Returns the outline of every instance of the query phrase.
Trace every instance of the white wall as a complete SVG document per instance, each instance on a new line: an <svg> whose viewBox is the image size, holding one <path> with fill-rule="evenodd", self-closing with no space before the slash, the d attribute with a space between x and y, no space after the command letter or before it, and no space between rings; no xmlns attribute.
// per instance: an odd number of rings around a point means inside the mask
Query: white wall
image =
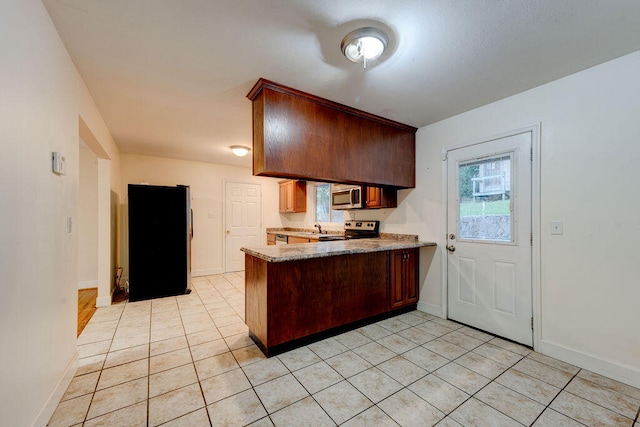
<svg viewBox="0 0 640 427"><path fill-rule="evenodd" d="M99 125L106 129L98 112L84 108L93 103L84 87L42 3L38 0L5 0L0 3L0 156L4 161L0 173L0 267L2 280L0 287L0 410L2 425L13 426L45 425L75 370L77 318L77 292L79 115L84 114L91 118L92 127ZM67 176L56 176L51 171L51 151L58 151L66 157ZM69 215L75 225L71 233L66 233L66 222ZM98 142L106 142L104 132L99 134ZM112 153L117 162L117 149Z"/></svg>
<svg viewBox="0 0 640 427"><path fill-rule="evenodd" d="M77 226L78 232L78 288L92 288L98 286L98 197L97 193L98 185L98 178L97 157L81 139L79 145L79 205Z"/></svg>
<svg viewBox="0 0 640 427"><path fill-rule="evenodd" d="M441 147L477 141L541 121L541 233L540 239L541 282L540 351L640 387L640 294L637 243L640 239L640 200L637 189L639 178L637 164L640 159L640 51L514 96L420 129L417 135L417 189L403 191L407 197L385 222L385 228L419 232L421 240L435 240L439 246L421 290L421 304L432 311L441 310L442 286L442 264L444 260L445 228ZM551 220L564 220L564 236L550 235Z"/></svg>
<svg viewBox="0 0 640 427"><path fill-rule="evenodd" d="M216 274L224 272L224 182L235 182L260 184L262 192L262 228L283 226L278 211L279 188L277 179L252 176L250 168L246 168L130 154L123 153L121 157L122 183L122 194L127 194L127 184L147 183L151 185L190 185L191 205L194 215L194 238L192 242L192 275ZM124 250L126 259L126 235L121 240L125 246ZM262 233L263 244L266 244L266 232ZM123 209L126 211L126 197ZM124 277L128 276L127 270Z"/></svg>

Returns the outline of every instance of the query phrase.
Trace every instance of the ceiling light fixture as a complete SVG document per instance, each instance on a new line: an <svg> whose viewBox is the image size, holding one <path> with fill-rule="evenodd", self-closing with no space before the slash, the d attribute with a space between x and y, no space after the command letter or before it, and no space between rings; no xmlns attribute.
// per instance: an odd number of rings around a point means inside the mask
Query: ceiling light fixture
<svg viewBox="0 0 640 427"><path fill-rule="evenodd" d="M229 147L233 153L235 155L239 157L243 157L247 155L250 150L250 148L245 146L235 145Z"/></svg>
<svg viewBox="0 0 640 427"><path fill-rule="evenodd" d="M384 31L373 27L364 27L351 32L345 36L341 43L341 50L346 58L353 62L362 62L365 69L368 61L375 60L381 56L388 44L388 37Z"/></svg>

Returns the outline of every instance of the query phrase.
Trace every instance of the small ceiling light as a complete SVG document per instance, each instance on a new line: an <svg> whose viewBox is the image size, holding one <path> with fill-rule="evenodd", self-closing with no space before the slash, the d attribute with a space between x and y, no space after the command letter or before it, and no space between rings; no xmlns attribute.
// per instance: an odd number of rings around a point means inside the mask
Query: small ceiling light
<svg viewBox="0 0 640 427"><path fill-rule="evenodd" d="M353 62L362 62L365 69L368 61L372 61L380 57L388 45L388 36L382 30L372 27L364 27L351 32L345 36L341 43L341 49L346 58Z"/></svg>
<svg viewBox="0 0 640 427"><path fill-rule="evenodd" d="M235 155L239 157L243 157L247 155L250 150L250 148L245 146L235 145L229 147L233 153Z"/></svg>

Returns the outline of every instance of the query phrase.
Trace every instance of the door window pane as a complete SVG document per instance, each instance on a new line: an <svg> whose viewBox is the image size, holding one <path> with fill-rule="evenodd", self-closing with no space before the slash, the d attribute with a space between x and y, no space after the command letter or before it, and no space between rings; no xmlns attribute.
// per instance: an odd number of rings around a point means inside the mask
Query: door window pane
<svg viewBox="0 0 640 427"><path fill-rule="evenodd" d="M458 233L459 239L468 239L507 242L512 241L511 218L512 209L511 204L512 197L511 186L512 153L459 164L458 172L459 192L459 210Z"/></svg>
<svg viewBox="0 0 640 427"><path fill-rule="evenodd" d="M316 184L315 222L336 222L340 223L344 222L344 211L340 210L331 210L331 184Z"/></svg>

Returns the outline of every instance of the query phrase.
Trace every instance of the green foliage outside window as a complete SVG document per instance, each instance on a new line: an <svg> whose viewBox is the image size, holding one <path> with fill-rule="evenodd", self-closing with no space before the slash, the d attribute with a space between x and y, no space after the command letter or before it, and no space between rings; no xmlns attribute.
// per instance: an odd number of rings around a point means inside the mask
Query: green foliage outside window
<svg viewBox="0 0 640 427"><path fill-rule="evenodd" d="M339 223L344 222L344 212L340 210L331 210L331 184L316 184L315 189L316 187L315 220L317 222L337 222Z"/></svg>

